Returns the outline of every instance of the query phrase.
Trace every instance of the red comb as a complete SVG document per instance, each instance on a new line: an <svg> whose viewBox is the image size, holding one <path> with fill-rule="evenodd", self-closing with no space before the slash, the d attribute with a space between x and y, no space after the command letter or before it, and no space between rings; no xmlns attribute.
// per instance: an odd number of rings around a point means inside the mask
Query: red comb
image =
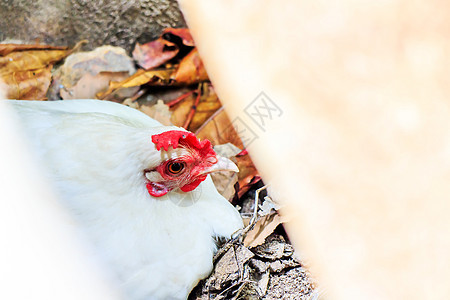
<svg viewBox="0 0 450 300"><path fill-rule="evenodd" d="M212 148L210 141L206 139L201 141L191 132L182 131L176 130L171 130L173 131L168 131L152 136L152 142L155 144L158 151L162 148L167 151L169 146L172 146L174 149L178 147L179 143L181 143L195 149L199 150L200 154L205 157L208 156L215 156L215 152Z"/></svg>

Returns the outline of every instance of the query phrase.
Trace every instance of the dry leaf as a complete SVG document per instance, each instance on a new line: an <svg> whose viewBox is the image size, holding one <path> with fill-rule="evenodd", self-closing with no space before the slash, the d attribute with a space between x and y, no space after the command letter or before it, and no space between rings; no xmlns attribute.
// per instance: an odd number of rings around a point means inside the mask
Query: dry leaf
<svg viewBox="0 0 450 300"><path fill-rule="evenodd" d="M103 93L98 93L97 96L100 99L104 99L119 89L127 88L132 87L137 87L146 84L156 86L161 86L172 85L173 83L169 76L173 73L173 69L167 69L151 70L147 71L140 69L133 75L119 82L111 82L107 91Z"/></svg>
<svg viewBox="0 0 450 300"><path fill-rule="evenodd" d="M253 229L249 231L244 240L244 246L251 248L263 244L266 238L275 230L277 226L284 222L283 218L275 212L265 216L258 220L255 225Z"/></svg>
<svg viewBox="0 0 450 300"><path fill-rule="evenodd" d="M28 100L32 99L39 100L44 100L51 81L51 71L54 63L64 58L69 52L69 50L31 50L25 51L11 52L4 56L0 57L0 79L5 83L7 91L7 97L11 99L23 99ZM4 49L4 53L10 51L11 47Z"/></svg>
<svg viewBox="0 0 450 300"><path fill-rule="evenodd" d="M213 145L218 145L223 144L230 143L234 144L237 148L243 149L243 144L241 140L228 117L225 111L222 107L215 112L195 133L200 139L209 139Z"/></svg>
<svg viewBox="0 0 450 300"><path fill-rule="evenodd" d="M32 50L26 51L13 52L1 57L0 58L0 77L15 72L19 72L31 70L37 70L46 68L50 65L52 65L56 62L61 60L68 54L69 50Z"/></svg>
<svg viewBox="0 0 450 300"><path fill-rule="evenodd" d="M36 70L32 70L18 71L2 75L1 78L5 85L7 90L6 94L8 99L35 100L44 100L47 91L51 81L51 70L53 66L49 65L48 67Z"/></svg>
<svg viewBox="0 0 450 300"><path fill-rule="evenodd" d="M51 72L53 64L68 56L74 49L70 50L66 47L57 47L45 45L6 44L0 44L0 52L3 56L0 57L0 78L7 84L8 94L8 98L21 99L29 99L44 100L51 81ZM80 42L75 46L78 47L84 42Z"/></svg>
<svg viewBox="0 0 450 300"><path fill-rule="evenodd" d="M190 95L182 101L175 105L171 107L172 114L171 119L172 123L176 126L181 127L184 125L187 118L191 109L194 104L196 96L197 95L194 94Z"/></svg>
<svg viewBox="0 0 450 300"><path fill-rule="evenodd" d="M173 69L162 69L158 70L149 70L151 71L140 70L130 77L121 82L113 83L110 85L116 89L120 88L138 86L145 84L153 85L156 86L160 86L171 85L172 82L169 75L173 72Z"/></svg>
<svg viewBox="0 0 450 300"><path fill-rule="evenodd" d="M68 47L62 46L56 46L44 45L36 44L32 45L28 44L0 44L0 56L4 56L12 52L31 50L68 50Z"/></svg>
<svg viewBox="0 0 450 300"><path fill-rule="evenodd" d="M238 134L230 121L223 108L220 108L207 122L196 131L196 135L201 139L209 139L213 145L231 143L243 150L243 144ZM238 196L241 197L254 184L259 181L258 171L257 170L248 154L235 157L235 161L240 171L238 174L239 187Z"/></svg>
<svg viewBox="0 0 450 300"><path fill-rule="evenodd" d="M194 132L204 124L216 111L222 107L217 95L211 85L207 84L209 87L202 89L202 94L200 100L195 109L195 113L189 125L188 130Z"/></svg>
<svg viewBox="0 0 450 300"><path fill-rule="evenodd" d="M212 87L207 87L209 88L202 89L202 94L198 103L195 108L195 112L192 118L189 123L188 130L194 132L206 122L221 106L221 104L218 99L217 96ZM173 112L171 120L174 125L182 127L186 124L186 120L188 119L190 111L193 109L197 95L193 94L194 95L190 95L183 100L177 104L171 107L171 111Z"/></svg>
<svg viewBox="0 0 450 300"><path fill-rule="evenodd" d="M187 28L168 28L163 31L160 37L156 40L146 43L142 45L137 43L132 53L133 57L141 67L147 70L157 67L169 61L179 53L181 49L194 47L194 43L189 31Z"/></svg>
<svg viewBox="0 0 450 300"><path fill-rule="evenodd" d="M127 55L125 50L119 47L107 46L103 46L97 48L92 51L75 53L67 57L63 65L55 71L52 87L52 94L59 98L59 94L64 99L72 99L95 98L96 94L100 92L104 92L108 89L110 81L121 81L128 77L136 71L133 60ZM127 90L123 90L120 94L116 94L115 100L122 100L136 93L137 88Z"/></svg>
<svg viewBox="0 0 450 300"><path fill-rule="evenodd" d="M209 80L208 74L207 74L202 61L199 55L197 48L194 48L191 52L182 59L177 69L171 77L174 81L180 84L184 84L188 85L193 84L200 82Z"/></svg>
<svg viewBox="0 0 450 300"><path fill-rule="evenodd" d="M135 59L138 65L145 69L151 69L159 66L165 63L176 56L179 51L179 49L177 45L160 37L160 38L156 40L142 45L137 43L132 53L133 58Z"/></svg>

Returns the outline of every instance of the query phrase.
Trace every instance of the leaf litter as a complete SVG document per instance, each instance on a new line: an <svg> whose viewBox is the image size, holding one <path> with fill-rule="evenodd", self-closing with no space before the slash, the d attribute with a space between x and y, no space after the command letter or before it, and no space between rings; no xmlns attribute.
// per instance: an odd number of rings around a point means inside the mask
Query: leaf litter
<svg viewBox="0 0 450 300"><path fill-rule="evenodd" d="M214 260L214 268L209 277L201 281L192 292L189 299L318 299L316 284L308 270L300 260L290 243L283 227L284 219L278 213L279 206L273 199L271 191L258 193L264 185L240 137L226 113L210 81L188 28L166 28L158 39L144 44L136 44L131 57L120 47L102 46L92 51L75 53L80 49L80 43L72 49L47 45L0 44L0 78L7 84L7 96L11 99L49 100L94 98L118 102L139 110L163 124L183 127L193 132L201 139L209 139L217 153L234 161L239 169L239 173L215 173L212 177L218 191L238 208L247 227L236 234L234 238L221 246Z"/></svg>

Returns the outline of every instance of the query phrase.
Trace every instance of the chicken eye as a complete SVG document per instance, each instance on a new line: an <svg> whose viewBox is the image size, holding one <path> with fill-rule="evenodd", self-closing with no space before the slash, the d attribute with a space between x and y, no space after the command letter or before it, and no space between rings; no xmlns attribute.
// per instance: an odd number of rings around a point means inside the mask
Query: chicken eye
<svg viewBox="0 0 450 300"><path fill-rule="evenodd" d="M184 168L185 167L184 163L176 162L172 162L168 164L167 167L168 172L172 174L179 174Z"/></svg>

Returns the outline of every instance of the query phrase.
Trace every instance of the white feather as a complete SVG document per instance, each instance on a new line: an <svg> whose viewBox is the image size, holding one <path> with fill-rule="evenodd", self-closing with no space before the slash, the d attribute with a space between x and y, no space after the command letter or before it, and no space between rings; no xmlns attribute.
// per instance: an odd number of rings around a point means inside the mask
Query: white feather
<svg viewBox="0 0 450 300"><path fill-rule="evenodd" d="M157 166L161 163L161 152L156 150L150 135L181 128L163 126L139 111L112 102L92 100L68 100L51 102L15 101L10 102L17 110L34 152L53 183L62 201L69 209L95 245L99 256L109 265L123 286L126 296L130 299L185 299L197 282L211 271L213 254L216 249L214 236L229 238L232 233L242 227L242 221L237 211L218 193L209 177L192 192L185 193L174 190L162 197L152 198L146 189L143 170Z"/></svg>

